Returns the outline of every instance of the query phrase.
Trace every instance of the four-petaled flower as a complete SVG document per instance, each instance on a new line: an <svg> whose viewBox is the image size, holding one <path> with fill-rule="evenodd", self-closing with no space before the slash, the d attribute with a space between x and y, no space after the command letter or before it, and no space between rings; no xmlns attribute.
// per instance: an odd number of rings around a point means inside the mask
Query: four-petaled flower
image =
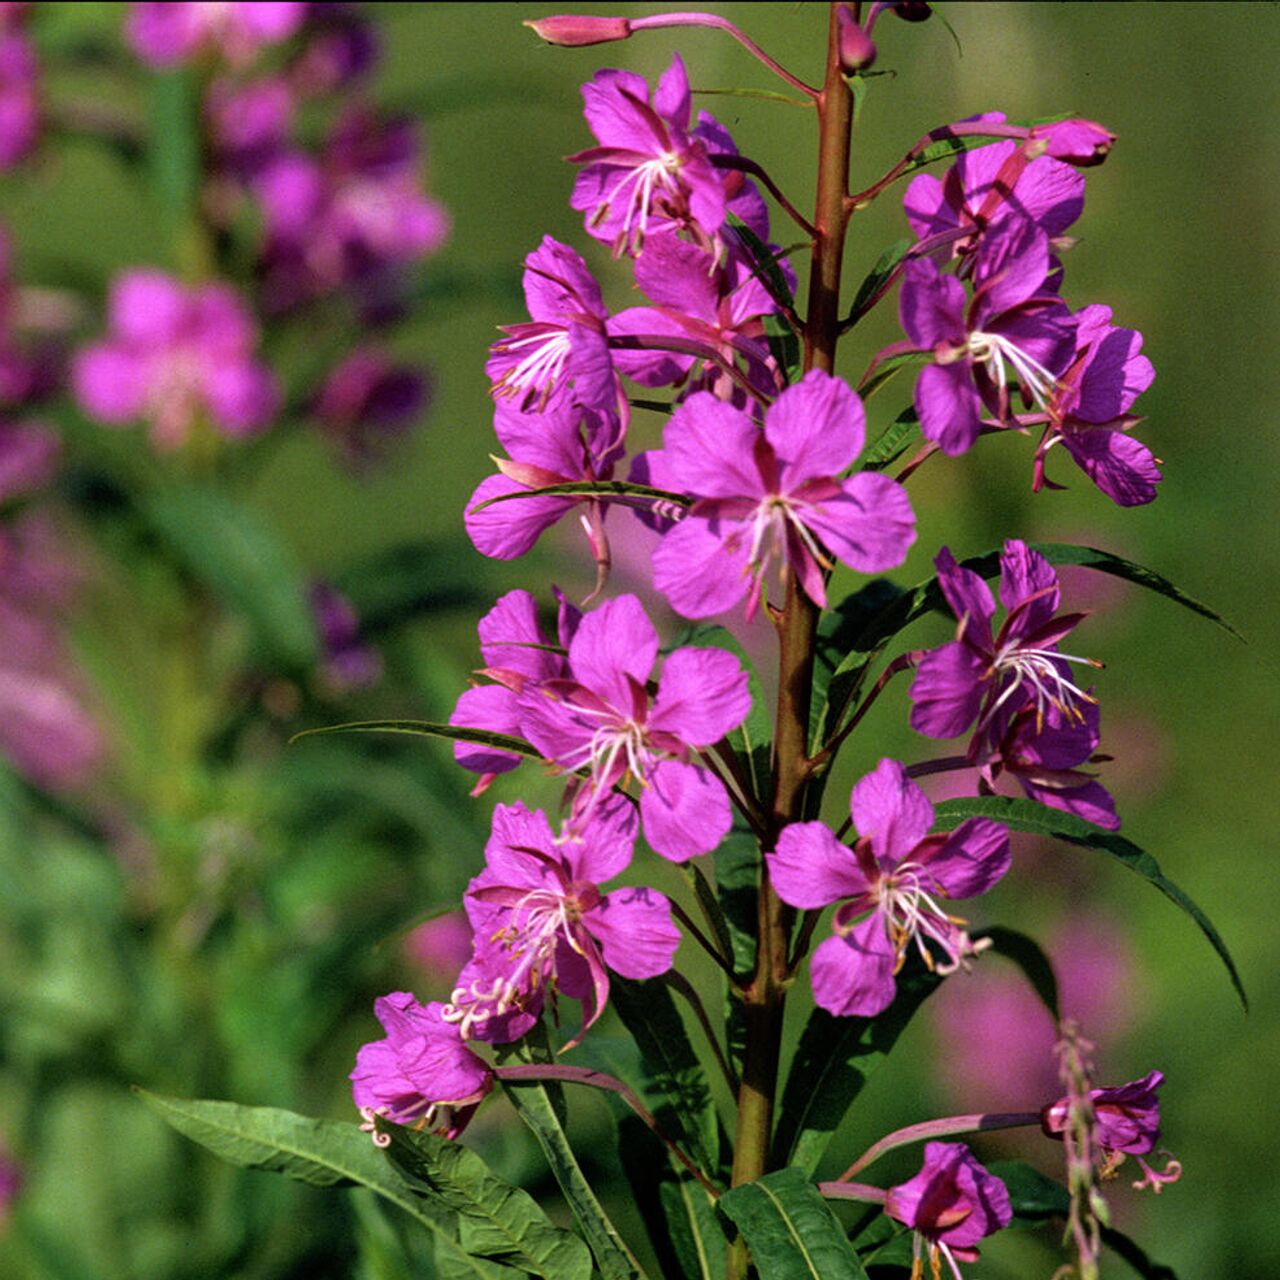
<svg viewBox="0 0 1280 1280"><path fill-rule="evenodd" d="M942 974L954 971L983 947L968 936L963 920L946 912L944 900L972 898L988 891L1010 866L1009 836L1004 826L984 818L968 818L949 834L929 834L934 820L933 807L899 762L886 758L851 791L850 812L858 838L852 849L840 842L822 822L794 823L783 828L774 851L766 855L774 887L784 903L814 911L840 901L833 919L834 935L821 943L812 956L811 975L816 1004L836 1015L874 1016L890 1006L895 994L895 976L913 942L927 966ZM944 959L936 960L932 945L941 949Z"/></svg>

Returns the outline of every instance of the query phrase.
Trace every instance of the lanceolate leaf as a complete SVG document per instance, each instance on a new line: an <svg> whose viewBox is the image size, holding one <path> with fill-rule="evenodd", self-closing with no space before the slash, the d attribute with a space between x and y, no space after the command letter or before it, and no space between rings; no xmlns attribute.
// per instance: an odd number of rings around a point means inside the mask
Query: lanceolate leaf
<svg viewBox="0 0 1280 1280"><path fill-rule="evenodd" d="M503 1081L503 1088L519 1116L535 1136L593 1254L603 1280L645 1280L645 1274L600 1204L576 1160L547 1085L538 1081ZM525 1042L499 1053L499 1061L535 1061L534 1053Z"/></svg>
<svg viewBox="0 0 1280 1280"><path fill-rule="evenodd" d="M750 227L735 215L730 214L728 220L731 227L748 253L756 270L755 274L778 305L794 309L794 299L785 276L780 266L775 251L757 237Z"/></svg>
<svg viewBox="0 0 1280 1280"><path fill-rule="evenodd" d="M789 1163L811 1175L816 1169L831 1138L871 1073L885 1060L918 1007L942 980L915 964L898 978L896 998L890 1008L875 1018L837 1017L815 1008L803 1032L786 1081L774 1143L774 1163Z"/></svg>
<svg viewBox="0 0 1280 1280"><path fill-rule="evenodd" d="M1174 1270L1151 1259L1139 1244L1123 1233L1104 1225L1101 1229L1101 1239L1103 1244L1127 1263L1137 1275L1146 1280L1179 1280Z"/></svg>
<svg viewBox="0 0 1280 1280"><path fill-rule="evenodd" d="M461 1246L469 1253L498 1260L549 1280L589 1280L592 1268L591 1254L582 1240L553 1226L529 1194L497 1178L477 1154L458 1144L428 1133L380 1122L378 1128L392 1139L386 1155L410 1184L459 1214Z"/></svg>
<svg viewBox="0 0 1280 1280"><path fill-rule="evenodd" d="M1018 966L1055 1021L1059 1021L1058 984L1051 960L1035 940L1017 930L996 926L981 930L980 936L990 940L992 951L1010 960Z"/></svg>
<svg viewBox="0 0 1280 1280"><path fill-rule="evenodd" d="M622 481L602 480L598 481L577 481L520 490L498 495L476 505L471 511L478 511L497 503L534 497L595 497L647 508L657 502L671 504L683 509L692 506L694 500L686 495L649 486Z"/></svg>
<svg viewBox="0 0 1280 1280"><path fill-rule="evenodd" d="M501 749L533 759L543 758L532 745L522 739L501 733L431 722L408 720L378 720L374 721L351 722L301 731L290 739L291 744L305 738L322 735L344 733L390 733L442 738L479 744Z"/></svg>
<svg viewBox="0 0 1280 1280"><path fill-rule="evenodd" d="M1243 1006L1248 1009L1248 1002L1237 969L1225 943L1205 914L1185 893L1162 873L1154 857L1124 837L1104 830L1074 816L1029 800L994 796L942 801L936 808L937 825L948 830L970 816L989 817L1017 830L1056 838L1105 853L1148 881L1184 911L1198 926L1220 957Z"/></svg>
<svg viewBox="0 0 1280 1280"><path fill-rule="evenodd" d="M279 1173L320 1188L364 1185L410 1214L433 1235L438 1256L449 1259L450 1274L475 1280L496 1280L504 1269L469 1255L458 1241L455 1215L415 1192L394 1170L383 1154L356 1125L305 1117L275 1108L244 1106L227 1102L177 1099L137 1089L138 1096L171 1126L235 1166Z"/></svg>
<svg viewBox="0 0 1280 1280"><path fill-rule="evenodd" d="M661 1203L670 1233L672 1245L688 1280L724 1280L726 1272L727 1242L708 1193L689 1176L681 1176L661 1183L659 1190Z"/></svg>
<svg viewBox="0 0 1280 1280"><path fill-rule="evenodd" d="M884 470L898 460L916 440L921 439L917 414L913 408L907 408L884 430L864 456L862 463L862 470L877 471Z"/></svg>
<svg viewBox="0 0 1280 1280"><path fill-rule="evenodd" d="M882 254L870 272L860 285L851 308L850 317L855 323L873 298L907 255L915 242L912 238L903 238L887 248Z"/></svg>
<svg viewBox="0 0 1280 1280"><path fill-rule="evenodd" d="M784 1168L725 1193L719 1201L720 1208L736 1223L746 1241L758 1274L771 1280L867 1280L866 1273L836 1217L818 1191L799 1168Z"/></svg>

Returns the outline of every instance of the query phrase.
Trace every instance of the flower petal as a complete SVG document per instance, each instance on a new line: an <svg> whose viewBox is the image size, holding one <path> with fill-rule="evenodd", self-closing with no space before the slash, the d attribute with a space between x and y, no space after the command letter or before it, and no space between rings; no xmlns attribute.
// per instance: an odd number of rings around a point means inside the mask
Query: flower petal
<svg viewBox="0 0 1280 1280"><path fill-rule="evenodd" d="M922 859L928 873L951 899L964 899L978 896L993 887L1009 869L1011 859L1008 829L986 818L969 818L957 826L944 842Z"/></svg>
<svg viewBox="0 0 1280 1280"><path fill-rule="evenodd" d="M903 486L887 476L871 472L862 472L842 482L840 494L824 501L817 508L801 513L803 522L817 533L824 544L839 560L862 573L878 573L902 564L916 537L916 522L910 501Z"/></svg>
<svg viewBox="0 0 1280 1280"><path fill-rule="evenodd" d="M664 760L652 770L639 802L645 837L653 850L678 863L716 848L732 828L732 815L728 795L722 782L707 770L672 760Z"/></svg>
<svg viewBox="0 0 1280 1280"><path fill-rule="evenodd" d="M659 644L658 634L637 597L627 594L611 599L584 616L570 646L569 659L575 678L593 692L619 709L630 709L632 696L629 678L642 686L647 682L657 656Z"/></svg>
<svg viewBox="0 0 1280 1280"><path fill-rule="evenodd" d="M649 728L672 733L688 744L701 747L715 743L744 721L751 708L748 676L740 661L732 654L720 649L686 647L674 651L665 660L655 700L648 719Z"/></svg>
<svg viewBox="0 0 1280 1280"><path fill-rule="evenodd" d="M896 956L885 930L883 917L876 911L846 936L832 936L819 945L811 958L811 978L815 1002L833 1015L871 1017L884 1011L892 1003L895 993L894 971Z"/></svg>
<svg viewBox="0 0 1280 1280"><path fill-rule="evenodd" d="M797 384L784 390L767 412L764 431L781 464L784 491L791 491L808 479L832 477L849 466L861 451L865 440L865 414L861 400L844 380L814 368Z"/></svg>
<svg viewBox="0 0 1280 1280"><path fill-rule="evenodd" d="M852 850L837 840L826 824L817 821L787 824L780 833L774 850L766 855L772 883L780 898L790 906L811 910L820 909L843 898L857 897L867 892L869 884Z"/></svg>
<svg viewBox="0 0 1280 1280"><path fill-rule="evenodd" d="M603 898L598 906L584 915L583 923L601 944L604 961L608 968L624 977L642 979L658 976L670 969L682 937L672 920L670 903L664 895L644 885L615 890Z"/></svg>
<svg viewBox="0 0 1280 1280"><path fill-rule="evenodd" d="M983 660L964 644L954 642L926 653L919 663L910 694L913 705L910 716L911 727L926 736L943 739L955 737L965 732L977 717L983 692L983 678L987 667Z"/></svg>
<svg viewBox="0 0 1280 1280"><path fill-rule="evenodd" d="M906 859L929 832L934 820L934 810L924 793L908 776L904 766L896 760L884 757L877 766L854 785L850 800L850 810L855 828L861 836L870 838L874 854L883 862L896 863Z"/></svg>
<svg viewBox="0 0 1280 1280"><path fill-rule="evenodd" d="M748 561L750 549L743 522L688 516L666 534L653 554L652 563L655 585L676 612L687 618L709 617L734 608L747 592L750 583Z"/></svg>

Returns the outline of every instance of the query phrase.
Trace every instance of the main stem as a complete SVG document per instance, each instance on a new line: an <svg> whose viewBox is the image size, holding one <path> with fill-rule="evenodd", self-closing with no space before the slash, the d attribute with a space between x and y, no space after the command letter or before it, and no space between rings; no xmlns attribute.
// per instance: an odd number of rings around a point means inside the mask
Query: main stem
<svg viewBox="0 0 1280 1280"><path fill-rule="evenodd" d="M743 1075L739 1093L732 1186L758 1179L767 1169L782 1035L785 994L789 983L788 948L793 913L779 900L763 863L759 900L757 963L752 982L744 994L745 1045ZM806 319L804 368L833 372L839 332L839 291L846 224L852 97L839 64L836 4L831 4L826 75L816 104L819 127L819 156L811 275ZM799 590L793 574L789 580L787 600L778 623L780 650L774 761L776 787L770 814L770 846L784 825L801 819L804 788L809 774L808 735L814 640L819 609ZM729 1256L729 1280L741 1280L749 1263L740 1241Z"/></svg>

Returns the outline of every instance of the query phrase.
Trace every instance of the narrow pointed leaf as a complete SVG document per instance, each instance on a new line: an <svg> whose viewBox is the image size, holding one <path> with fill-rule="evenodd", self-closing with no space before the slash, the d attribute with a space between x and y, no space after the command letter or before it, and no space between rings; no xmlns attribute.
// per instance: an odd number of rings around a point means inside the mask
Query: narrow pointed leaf
<svg viewBox="0 0 1280 1280"><path fill-rule="evenodd" d="M603 1280L645 1280L645 1274L599 1202L578 1163L563 1128L561 1114L546 1083L538 1081L503 1081L503 1088L517 1113L535 1136L593 1254ZM504 1046L498 1053L499 1063L536 1061L537 1047L521 1042L513 1046Z"/></svg>
<svg viewBox="0 0 1280 1280"><path fill-rule="evenodd" d="M594 497L647 508L657 502L672 504L681 508L693 506L693 499L687 495L624 481L602 480L598 481L576 481L514 491L493 497L470 508L473 513L498 503L534 497Z"/></svg>
<svg viewBox="0 0 1280 1280"><path fill-rule="evenodd" d="M899 974L896 998L888 1010L874 1018L838 1017L816 1008L803 1031L786 1081L774 1142L774 1163L790 1163L809 1175L815 1171L836 1129L874 1070L882 1064L921 1003L942 981L917 964Z"/></svg>
<svg viewBox="0 0 1280 1280"><path fill-rule="evenodd" d="M794 298L778 260L780 254L765 243L736 215L730 214L728 218L729 225L745 249L755 269L754 273L779 307L794 309Z"/></svg>
<svg viewBox="0 0 1280 1280"><path fill-rule="evenodd" d="M771 1280L867 1280L866 1272L835 1216L814 1185L798 1168L784 1168L725 1193L718 1202L721 1210L736 1223L746 1241L758 1274Z"/></svg>
<svg viewBox="0 0 1280 1280"><path fill-rule="evenodd" d="M755 969L756 953L757 902L761 855L756 840L745 831L736 831L713 853L716 890L730 939L734 973L749 974ZM733 1070L740 1076L743 1069L746 1030L742 999L725 977L723 981L726 1051Z"/></svg>
<svg viewBox="0 0 1280 1280"><path fill-rule="evenodd" d="M887 248L881 255L870 272L860 285L851 308L849 321L856 324L873 298L905 258L915 242L912 238L902 238Z"/></svg>
<svg viewBox="0 0 1280 1280"><path fill-rule="evenodd" d="M726 1272L727 1250L728 1243L708 1193L691 1178L686 1175L662 1183L659 1188L660 1199L669 1230L672 1245L688 1280L724 1280Z"/></svg>
<svg viewBox="0 0 1280 1280"><path fill-rule="evenodd" d="M1101 1240L1104 1245L1127 1263L1134 1272L1145 1280L1179 1280L1173 1269L1151 1259L1140 1245L1125 1234L1110 1227L1104 1226L1101 1229Z"/></svg>
<svg viewBox="0 0 1280 1280"><path fill-rule="evenodd" d="M1244 1008L1248 1010L1248 1000L1235 964L1225 943L1204 912L1175 884L1164 875L1154 857L1126 838L1105 830L1074 816L1025 799L1014 799L998 795L942 801L936 808L937 825L950 830L970 815L988 817L1017 830L1055 838L1107 854L1149 882L1185 912L1194 921L1221 959Z"/></svg>
<svg viewBox="0 0 1280 1280"><path fill-rule="evenodd" d="M592 1268L591 1255L585 1244L571 1233L555 1228L531 1196L494 1175L479 1156L465 1147L428 1132L419 1132L380 1121L377 1127L392 1139L386 1154L401 1175L412 1185L459 1214L460 1241L465 1252L498 1260L546 1280L589 1280Z"/></svg>
<svg viewBox="0 0 1280 1280"><path fill-rule="evenodd" d="M409 720L374 720L324 726L299 732L290 739L291 744L310 737L332 734L353 733L383 733L433 737L468 742L498 748L533 759L543 759L540 753L525 740L502 733L432 722Z"/></svg>
<svg viewBox="0 0 1280 1280"><path fill-rule="evenodd" d="M913 408L908 408L884 430L863 457L862 470L873 471L885 470L905 454L912 444L922 439L917 415Z"/></svg>
<svg viewBox="0 0 1280 1280"><path fill-rule="evenodd" d="M185 1100L134 1089L140 1098L171 1126L235 1166L279 1173L317 1187L365 1186L410 1214L433 1235L438 1256L448 1257L452 1275L469 1280L497 1280L504 1269L470 1256L458 1242L455 1215L416 1193L396 1172L383 1154L356 1125L306 1117L276 1108L245 1106L223 1101Z"/></svg>
<svg viewBox="0 0 1280 1280"><path fill-rule="evenodd" d="M992 952L1003 956L1014 963L1020 968L1035 992L1056 1022L1060 1019L1057 979L1051 960L1035 940L1020 931L1004 927L995 926L981 930L980 936L990 940Z"/></svg>

